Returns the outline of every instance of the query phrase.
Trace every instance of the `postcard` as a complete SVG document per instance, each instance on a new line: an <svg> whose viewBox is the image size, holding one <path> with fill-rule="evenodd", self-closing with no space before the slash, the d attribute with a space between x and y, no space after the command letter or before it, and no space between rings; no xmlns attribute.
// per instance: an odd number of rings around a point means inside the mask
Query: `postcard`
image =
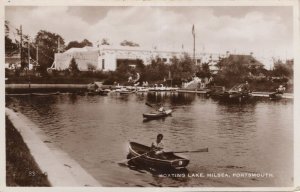
<svg viewBox="0 0 300 192"><path fill-rule="evenodd" d="M299 55L299 5L297 0L277 1L95 1L10 1L3 1L1 55L3 78L3 102L1 154L2 175L0 191L107 191L120 190L197 191L295 191L299 185L298 171L297 117L299 113L297 105L297 63Z"/></svg>

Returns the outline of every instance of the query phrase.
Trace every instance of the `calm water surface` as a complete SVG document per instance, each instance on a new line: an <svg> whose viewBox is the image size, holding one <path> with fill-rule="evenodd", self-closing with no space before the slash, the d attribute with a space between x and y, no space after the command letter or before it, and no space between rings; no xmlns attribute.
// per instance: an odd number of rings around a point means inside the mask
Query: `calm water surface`
<svg viewBox="0 0 300 192"><path fill-rule="evenodd" d="M292 186L293 182L293 101L284 100L275 102L264 99L259 99L247 104L232 104L220 103L204 96L192 94L166 93L150 93L124 96L113 94L105 97L69 95L8 97L6 101L8 106L16 108L39 126L52 143L67 153L80 164L104 186L204 186L208 187L219 186ZM235 173L270 173L273 177L262 178L252 177L241 178L237 177L226 178L220 177L187 177L182 178L170 177L159 177L143 170L134 170L121 166L117 162L124 160L128 151L128 141L135 141L149 146L155 139L158 133L164 134L164 146L171 151L186 150L195 150L205 147L209 148L209 153L201 153L179 154L191 160L188 167L189 174L196 173L201 173L205 175L211 173L226 173L231 176ZM142 113L154 110L144 104L145 102L162 103L175 109L173 115L164 119L143 122Z"/></svg>

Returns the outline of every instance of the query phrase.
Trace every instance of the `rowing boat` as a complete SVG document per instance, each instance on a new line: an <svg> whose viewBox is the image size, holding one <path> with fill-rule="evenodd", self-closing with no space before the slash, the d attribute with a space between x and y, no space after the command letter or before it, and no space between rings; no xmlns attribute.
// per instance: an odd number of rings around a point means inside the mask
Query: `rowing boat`
<svg viewBox="0 0 300 192"><path fill-rule="evenodd" d="M172 152L165 152L161 154L157 155L153 152L151 152L151 148L147 146L134 142L130 142L129 145L129 151L128 158L133 160L129 160L129 162L139 165L161 169L161 170L180 169L184 168L189 164L189 160L182 157L176 155Z"/></svg>
<svg viewBox="0 0 300 192"><path fill-rule="evenodd" d="M172 110L170 109L168 110L166 110L162 112L158 112L144 113L143 116L144 118L151 119L156 119L166 117L172 114Z"/></svg>
<svg viewBox="0 0 300 192"><path fill-rule="evenodd" d="M279 100L283 98L283 93L278 93L277 92L269 94L269 98L272 100Z"/></svg>

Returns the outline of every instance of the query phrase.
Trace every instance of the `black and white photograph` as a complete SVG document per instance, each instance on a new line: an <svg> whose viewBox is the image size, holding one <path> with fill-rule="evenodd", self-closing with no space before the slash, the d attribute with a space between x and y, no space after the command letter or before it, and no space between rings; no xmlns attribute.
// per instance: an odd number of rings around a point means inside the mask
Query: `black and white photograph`
<svg viewBox="0 0 300 192"><path fill-rule="evenodd" d="M247 4L242 1L218 3L192 3L188 1L173 3L149 1L109 1L105 4L51 4L44 3L18 4L10 0L4 4L3 35L3 60L5 64L5 98L5 138L3 150L5 155L5 187L103 187L108 188L119 187L139 189L146 187L156 188L183 187L180 189L223 188L279 188L293 190L295 186L295 164L294 95L295 89L294 70L296 39L295 29L298 1L282 1L276 4Z"/></svg>

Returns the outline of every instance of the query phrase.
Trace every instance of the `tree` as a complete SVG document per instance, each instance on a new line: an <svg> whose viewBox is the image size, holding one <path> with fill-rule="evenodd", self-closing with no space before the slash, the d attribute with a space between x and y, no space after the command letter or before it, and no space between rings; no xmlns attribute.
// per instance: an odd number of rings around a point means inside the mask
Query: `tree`
<svg viewBox="0 0 300 192"><path fill-rule="evenodd" d="M9 26L9 21L5 20L5 37L8 37L10 29Z"/></svg>
<svg viewBox="0 0 300 192"><path fill-rule="evenodd" d="M204 78L206 77L208 78L212 76L212 75L209 68L209 64L207 63L203 63L202 66L198 65L197 64L196 69L197 73L196 71L196 76L200 78Z"/></svg>
<svg viewBox="0 0 300 192"><path fill-rule="evenodd" d="M245 59L244 56L240 56L233 58L234 57L229 57L221 59L217 64L217 65L219 69L217 76L213 79L215 79L215 83L221 85L228 86L230 87L238 83L244 82L248 77L249 75L250 70L249 66L252 66L244 62Z"/></svg>
<svg viewBox="0 0 300 192"><path fill-rule="evenodd" d="M58 34L43 30L42 30L38 32L35 38L35 43L39 48L39 64L40 66L39 71L42 75L44 74L45 75L48 67L49 68L53 63L54 61L54 55L59 51L58 42L59 41L60 45L64 46L64 39L59 35Z"/></svg>
<svg viewBox="0 0 300 192"><path fill-rule="evenodd" d="M117 78L118 81L127 81L128 77L130 77L133 73L133 68L128 65L128 61L126 60L125 59L124 63L120 64L117 68L115 72L115 74Z"/></svg>
<svg viewBox="0 0 300 192"><path fill-rule="evenodd" d="M109 40L107 38L103 38L101 41L101 45L110 45Z"/></svg>
<svg viewBox="0 0 300 192"><path fill-rule="evenodd" d="M83 44L83 47L88 46L93 46L92 42L88 41L90 40L84 39L81 43L82 46Z"/></svg>
<svg viewBox="0 0 300 192"><path fill-rule="evenodd" d="M87 64L88 71L92 71L96 70L96 66L90 63Z"/></svg>
<svg viewBox="0 0 300 192"><path fill-rule="evenodd" d="M172 62L170 68L173 78L178 80L185 81L189 79L194 76L196 70L196 66L193 61L189 55L185 53L183 57L179 59L175 57L173 57Z"/></svg>
<svg viewBox="0 0 300 192"><path fill-rule="evenodd" d="M86 46L93 46L93 45L89 40L85 39L84 40L80 42L76 41L70 41L66 47L66 51L67 50L71 48L82 48Z"/></svg>
<svg viewBox="0 0 300 192"><path fill-rule="evenodd" d="M167 79L170 68L169 70L169 65L165 64L161 58L157 57L154 59L153 59L150 65L145 66L145 75L144 79L147 81L163 81L166 77Z"/></svg>
<svg viewBox="0 0 300 192"><path fill-rule="evenodd" d="M274 68L271 73L274 76L281 77L292 78L293 76L293 60L289 60L284 63L280 60L278 60L274 62Z"/></svg>
<svg viewBox="0 0 300 192"><path fill-rule="evenodd" d="M66 47L66 51L67 50L71 48L80 48L83 46L77 41L70 41Z"/></svg>
<svg viewBox="0 0 300 192"><path fill-rule="evenodd" d="M70 62L69 69L71 73L75 76L79 71L78 65L77 64L75 58L72 58Z"/></svg>
<svg viewBox="0 0 300 192"><path fill-rule="evenodd" d="M9 34L10 30L9 25L9 21L5 20L5 52L6 54L10 54L19 50L17 49L19 48L17 42L15 44L12 39L9 38Z"/></svg>
<svg viewBox="0 0 300 192"><path fill-rule="evenodd" d="M137 47L139 47L139 44L133 42L131 41L125 40L121 42L120 45L123 46Z"/></svg>

